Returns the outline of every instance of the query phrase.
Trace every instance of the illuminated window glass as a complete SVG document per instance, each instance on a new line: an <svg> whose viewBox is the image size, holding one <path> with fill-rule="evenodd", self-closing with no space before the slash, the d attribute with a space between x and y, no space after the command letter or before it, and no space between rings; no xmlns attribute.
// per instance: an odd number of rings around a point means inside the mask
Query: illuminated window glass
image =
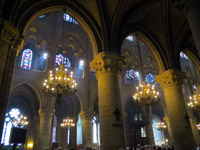
<svg viewBox="0 0 200 150"><path fill-rule="evenodd" d="M71 132L70 127L68 127L67 134L67 144L70 144L70 130Z"/></svg>
<svg viewBox="0 0 200 150"><path fill-rule="evenodd" d="M80 116L81 115L78 115L77 128L77 144L82 144L82 120Z"/></svg>
<svg viewBox="0 0 200 150"><path fill-rule="evenodd" d="M76 24L78 24L76 20L74 20L71 16L66 13L63 15L63 17L64 21Z"/></svg>
<svg viewBox="0 0 200 150"><path fill-rule="evenodd" d="M40 16L37 18L41 19L46 17L46 15L44 14Z"/></svg>
<svg viewBox="0 0 200 150"><path fill-rule="evenodd" d="M92 122L93 124L92 123L93 129L93 143L97 143L95 144L99 143L99 128L98 130L99 127L96 117L94 117Z"/></svg>
<svg viewBox="0 0 200 150"><path fill-rule="evenodd" d="M185 55L182 51L180 54L180 57L185 59L189 59L187 55Z"/></svg>
<svg viewBox="0 0 200 150"><path fill-rule="evenodd" d="M145 127L141 127L141 137L146 137L146 134Z"/></svg>
<svg viewBox="0 0 200 150"><path fill-rule="evenodd" d="M66 68L67 67L71 67L71 63L69 59L65 57L64 58L62 54L58 54L57 56L56 54L56 60L55 61L56 65L60 66L60 64L64 64Z"/></svg>
<svg viewBox="0 0 200 150"><path fill-rule="evenodd" d="M134 40L132 35L129 36L128 37L127 35L126 40L130 41L134 41Z"/></svg>
<svg viewBox="0 0 200 150"><path fill-rule="evenodd" d="M154 75L153 75L150 73L146 75L145 78L145 79L147 83L151 83L155 82L155 80Z"/></svg>
<svg viewBox="0 0 200 150"><path fill-rule="evenodd" d="M82 70L83 70L84 65L84 61L82 60L80 60L79 63L79 69Z"/></svg>
<svg viewBox="0 0 200 150"><path fill-rule="evenodd" d="M127 70L126 73L126 78L129 79L137 79L139 75L139 73L138 72L133 70L134 69L129 69L131 70Z"/></svg>
<svg viewBox="0 0 200 150"><path fill-rule="evenodd" d="M134 115L134 120L137 121L142 121L142 114L140 113L139 115L138 113Z"/></svg>
<svg viewBox="0 0 200 150"><path fill-rule="evenodd" d="M19 117L20 113L20 110L16 108L14 108L10 110L9 113L7 113L5 118L3 131L2 136L1 144L5 143L4 144L5 146L9 145L10 135L12 127L12 123L11 120L16 117Z"/></svg>
<svg viewBox="0 0 200 150"><path fill-rule="evenodd" d="M21 62L21 68L30 70L31 69L31 65L32 59L33 54L31 49L25 49L23 52Z"/></svg>

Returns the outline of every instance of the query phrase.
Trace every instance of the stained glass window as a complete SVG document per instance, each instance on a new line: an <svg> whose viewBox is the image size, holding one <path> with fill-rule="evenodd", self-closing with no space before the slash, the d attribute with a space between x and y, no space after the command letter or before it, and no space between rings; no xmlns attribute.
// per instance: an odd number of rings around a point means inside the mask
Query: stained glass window
<svg viewBox="0 0 200 150"><path fill-rule="evenodd" d="M160 117L155 116L152 121L153 125L152 123L153 129L153 136L154 134L153 138L154 136L155 145L160 145L165 144L164 141L164 139L161 131L156 128L156 124L161 121L159 118Z"/></svg>
<svg viewBox="0 0 200 150"><path fill-rule="evenodd" d="M12 121L11 123L12 118L19 117L20 113L20 110L16 108L14 108L10 110L9 113L6 114L4 125L2 136L1 142L3 145L3 142L5 146L9 145L10 135L12 127Z"/></svg>
<svg viewBox="0 0 200 150"><path fill-rule="evenodd" d="M128 37L127 35L126 40L130 41L134 41L134 39L132 35L129 36Z"/></svg>
<svg viewBox="0 0 200 150"><path fill-rule="evenodd" d="M141 137L146 137L146 132L145 127L141 127Z"/></svg>
<svg viewBox="0 0 200 150"><path fill-rule="evenodd" d="M78 115L77 128L77 144L82 144L82 120L80 116L81 115Z"/></svg>
<svg viewBox="0 0 200 150"><path fill-rule="evenodd" d="M139 75L137 71L135 71L132 69L128 70L126 72L126 78L129 79L137 79Z"/></svg>
<svg viewBox="0 0 200 150"><path fill-rule="evenodd" d="M25 49L23 52L21 62L21 68L30 70L31 68L32 58L33 54L31 49Z"/></svg>
<svg viewBox="0 0 200 150"><path fill-rule="evenodd" d="M70 134L71 130L69 126L67 132L67 144L70 144Z"/></svg>
<svg viewBox="0 0 200 150"><path fill-rule="evenodd" d="M66 13L63 15L63 17L64 21L76 24L78 24L76 20L74 20L71 16Z"/></svg>
<svg viewBox="0 0 200 150"><path fill-rule="evenodd" d="M134 115L134 121L142 121L142 114L140 112L138 115L138 113Z"/></svg>
<svg viewBox="0 0 200 150"><path fill-rule="evenodd" d="M94 117L93 120L93 143L97 143L97 137L98 139L97 134L98 130L97 129L96 117Z"/></svg>
<svg viewBox="0 0 200 150"><path fill-rule="evenodd" d="M185 55L182 51L180 54L180 57L185 59L189 59L187 55Z"/></svg>
<svg viewBox="0 0 200 150"><path fill-rule="evenodd" d="M82 60L80 60L79 63L79 69L82 70L83 70L84 65L84 61Z"/></svg>
<svg viewBox="0 0 200 150"><path fill-rule="evenodd" d="M46 15L44 14L40 16L37 18L41 19L46 17Z"/></svg>
<svg viewBox="0 0 200 150"><path fill-rule="evenodd" d="M155 82L155 80L154 75L153 75L150 73L146 75L145 78L145 79L147 83L151 83Z"/></svg>
<svg viewBox="0 0 200 150"><path fill-rule="evenodd" d="M69 58L64 57L62 54L58 54L57 56L56 54L56 60L55 61L56 65L60 66L58 65L63 64L64 64L66 68L67 67L71 67L71 63L69 59Z"/></svg>

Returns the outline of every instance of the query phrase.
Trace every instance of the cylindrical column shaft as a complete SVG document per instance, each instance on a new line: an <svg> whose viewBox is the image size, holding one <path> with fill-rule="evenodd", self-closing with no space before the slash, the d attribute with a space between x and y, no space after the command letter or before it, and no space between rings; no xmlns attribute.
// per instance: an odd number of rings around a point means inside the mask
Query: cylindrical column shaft
<svg viewBox="0 0 200 150"><path fill-rule="evenodd" d="M184 103L184 98L182 90L182 84L184 80L185 76L185 74L181 72L176 71L172 69L169 70L164 72L156 77L156 81L160 83L161 86L164 91L165 98L168 114L170 124L173 137L173 142L176 150L194 150L196 149L195 144L196 146L195 142L187 111L185 101Z"/></svg>
<svg viewBox="0 0 200 150"><path fill-rule="evenodd" d="M122 67L125 63L124 58L114 54L106 53L101 53L90 63L91 69L95 71L97 76L98 82L98 89L99 109L100 131L100 148L103 150L116 150L121 148L125 146L125 140L124 131L122 111L121 100L121 75Z"/></svg>
<svg viewBox="0 0 200 150"><path fill-rule="evenodd" d="M50 149L51 145L51 137L52 123L53 115L54 113L49 111L43 110L39 110L40 118L39 136L39 139L38 143L39 145L39 149L42 150Z"/></svg>
<svg viewBox="0 0 200 150"><path fill-rule="evenodd" d="M92 119L94 115L94 113L92 112L87 111L83 111L79 113L81 114L80 115L82 119L82 140L84 145L87 146L92 146L93 143L92 142L93 137L92 136Z"/></svg>

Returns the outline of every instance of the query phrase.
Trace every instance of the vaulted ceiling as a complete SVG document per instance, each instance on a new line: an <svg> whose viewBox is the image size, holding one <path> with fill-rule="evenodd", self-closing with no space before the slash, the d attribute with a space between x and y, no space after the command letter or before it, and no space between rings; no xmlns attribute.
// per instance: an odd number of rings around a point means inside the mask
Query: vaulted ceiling
<svg viewBox="0 0 200 150"><path fill-rule="evenodd" d="M40 14L57 10L62 11L63 8L68 8L69 14L77 20L84 27L86 25L85 30L90 29L95 39L98 51L98 52L105 51L112 52L120 54L121 45L125 37L130 33L139 32L149 39L149 40L156 48L164 63L165 69L172 68L180 68L179 58L177 59L182 48L193 47L191 48L196 54L195 46L187 19L182 10L177 3L172 0L106 0L50 0L52 1L44 0L18 0L14 1L8 0L1 0L0 3L4 6L2 11L0 11L0 16L10 22L20 30L22 35L23 34L26 24L32 19Z"/></svg>

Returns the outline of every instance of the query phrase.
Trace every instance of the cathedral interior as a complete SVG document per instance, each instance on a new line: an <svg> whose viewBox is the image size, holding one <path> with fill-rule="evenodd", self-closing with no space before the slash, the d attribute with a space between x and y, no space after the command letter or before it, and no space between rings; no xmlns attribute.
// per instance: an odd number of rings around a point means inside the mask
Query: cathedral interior
<svg viewBox="0 0 200 150"><path fill-rule="evenodd" d="M127 147L135 147L139 145L173 145L176 150L196 150L196 145L200 144L200 27L200 0L194 0L14 0L0 0L0 143L0 150L11 150L17 148L21 150L48 150L60 147L64 149L73 149L82 150L85 146L100 150L116 150ZM23 132L25 134L23 142L13 142L14 130L22 131L15 135L19 141Z"/></svg>

